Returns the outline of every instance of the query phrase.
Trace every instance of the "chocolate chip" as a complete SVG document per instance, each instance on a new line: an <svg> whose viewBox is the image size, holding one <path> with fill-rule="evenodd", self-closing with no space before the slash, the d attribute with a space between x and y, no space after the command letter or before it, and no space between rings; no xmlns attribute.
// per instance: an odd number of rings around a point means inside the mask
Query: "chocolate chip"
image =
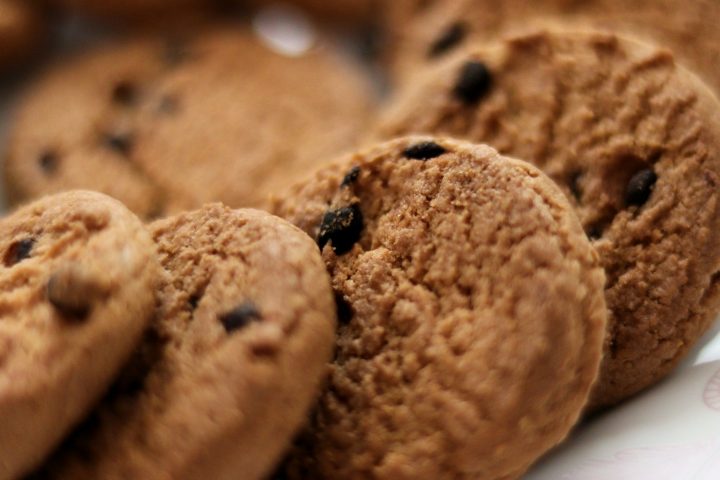
<svg viewBox="0 0 720 480"><path fill-rule="evenodd" d="M67 319L82 320L87 317L96 301L107 295L107 290L76 266L72 265L67 265L57 270L50 278L47 284L46 291L48 301Z"/></svg>
<svg viewBox="0 0 720 480"><path fill-rule="evenodd" d="M219 316L219 319L225 328L226 332L230 333L234 331L245 327L250 324L253 320L258 321L262 319L262 316L254 304L250 302L244 302L230 311Z"/></svg>
<svg viewBox="0 0 720 480"><path fill-rule="evenodd" d="M35 238L26 238L21 240L17 241L10 245L4 257L4 263L7 267L11 267L16 264L30 257L35 243Z"/></svg>
<svg viewBox="0 0 720 480"><path fill-rule="evenodd" d="M114 86L112 93L112 99L114 103L124 106L131 106L135 104L137 100L137 89L130 81L121 81Z"/></svg>
<svg viewBox="0 0 720 480"><path fill-rule="evenodd" d="M342 181L340 187L345 187L349 186L355 182L358 178L360 173L360 166L353 166L350 170L345 176Z"/></svg>
<svg viewBox="0 0 720 480"><path fill-rule="evenodd" d="M349 206L326 212L322 220L318 237L318 244L321 250L331 240L333 251L338 255L342 255L350 251L355 243L359 240L363 227L363 217L358 204L353 204Z"/></svg>
<svg viewBox="0 0 720 480"><path fill-rule="evenodd" d="M351 320L354 314L353 310L351 306L342 293L336 291L334 294L337 312L337 316L339 324L342 325L348 324Z"/></svg>
<svg viewBox="0 0 720 480"><path fill-rule="evenodd" d="M468 61L463 66L457 79L453 92L456 98L467 104L472 104L476 103L486 95L487 95L492 86L492 77L490 71L484 63L477 61Z"/></svg>
<svg viewBox="0 0 720 480"><path fill-rule="evenodd" d="M109 133L104 138L104 142L107 147L119 153L124 156L128 156L131 152L134 143L132 135L128 133L121 133Z"/></svg>
<svg viewBox="0 0 720 480"><path fill-rule="evenodd" d="M640 206L646 203L653 191L657 178L656 173L651 169L643 169L633 175L627 184L625 199L626 205Z"/></svg>
<svg viewBox="0 0 720 480"><path fill-rule="evenodd" d="M589 240L597 240L601 238L603 234L602 226L598 225L592 225L586 229L586 234Z"/></svg>
<svg viewBox="0 0 720 480"><path fill-rule="evenodd" d="M446 152L445 148L432 141L417 143L407 148L403 151L403 154L406 158L420 160L428 160L440 156Z"/></svg>
<svg viewBox="0 0 720 480"><path fill-rule="evenodd" d="M467 34L467 26L460 22L455 22L442 32L440 36L436 38L429 48L427 54L428 58L435 58L444 54L462 42Z"/></svg>
<svg viewBox="0 0 720 480"><path fill-rule="evenodd" d="M38 161L41 169L46 173L50 174L56 171L59 163L59 158L57 154L53 151L45 151L39 156Z"/></svg>

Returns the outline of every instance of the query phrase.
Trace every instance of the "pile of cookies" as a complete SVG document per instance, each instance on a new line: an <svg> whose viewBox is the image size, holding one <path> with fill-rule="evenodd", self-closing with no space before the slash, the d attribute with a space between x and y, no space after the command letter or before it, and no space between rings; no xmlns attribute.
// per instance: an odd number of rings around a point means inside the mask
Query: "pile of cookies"
<svg viewBox="0 0 720 480"><path fill-rule="evenodd" d="M81 52L42 62L17 102L4 155L4 190L13 209L0 224L0 479L517 479L566 436L583 417L617 405L667 377L709 327L720 310L720 36L713 20L720 14L716 0L503 0L302 0L281 8L262 1L0 0L0 66L6 73L52 44L59 16L80 15L116 31ZM372 56L352 55L372 31ZM386 74L387 92L377 86L377 70Z"/></svg>

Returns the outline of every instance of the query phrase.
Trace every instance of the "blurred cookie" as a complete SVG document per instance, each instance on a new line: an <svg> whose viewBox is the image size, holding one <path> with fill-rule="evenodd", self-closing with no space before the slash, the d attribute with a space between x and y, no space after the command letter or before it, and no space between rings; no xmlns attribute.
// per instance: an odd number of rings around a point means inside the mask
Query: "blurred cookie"
<svg viewBox="0 0 720 480"><path fill-rule="evenodd" d="M499 43L461 52L414 80L387 113L379 129L383 138L413 132L449 135L492 145L502 153L524 159L539 166L564 189L601 257L608 279L606 290L611 330L601 377L593 398L593 407L614 404L665 377L706 330L717 313L720 300L720 204L720 122L718 101L696 77L676 65L673 56L666 50L603 33L547 32L516 36Z"/></svg>
<svg viewBox="0 0 720 480"><path fill-rule="evenodd" d="M157 15L175 15L190 7L196 7L208 2L204 0L45 0L50 4L68 11L100 16L106 19L118 19L118 17L125 19L146 20Z"/></svg>
<svg viewBox="0 0 720 480"><path fill-rule="evenodd" d="M396 479L401 478L517 478L544 452L562 440L577 419L598 373L605 330L606 309L603 297L603 275L598 259L566 199L550 180L529 164L499 156L493 149L450 140L412 136L389 142L347 157L298 185L283 199L276 201L275 210L317 238L336 293L340 323L329 383L307 430L299 439L285 469L288 478Z"/></svg>
<svg viewBox="0 0 720 480"><path fill-rule="evenodd" d="M108 47L56 66L28 91L17 115L5 167L7 191L13 204L50 192L73 188L91 188L116 197L145 218L193 208L217 199L231 206L260 206L268 192L278 191L321 160L353 146L368 118L372 102L371 92L361 74L320 46L298 56L287 56L270 49L244 29L224 29L208 31L190 39L159 40L147 39Z"/></svg>
<svg viewBox="0 0 720 480"><path fill-rule="evenodd" d="M44 21L36 5L27 0L0 0L0 69L16 63L24 59L34 51L43 36L44 30Z"/></svg>
<svg viewBox="0 0 720 480"><path fill-rule="evenodd" d="M335 308L327 274L315 244L301 231L280 219L259 211L231 209L215 204L149 225L166 275L160 287L157 315L136 356L90 420L68 440L35 478L98 479L261 479L272 469L304 420L317 393L331 353L335 323Z"/></svg>
<svg viewBox="0 0 720 480"><path fill-rule="evenodd" d="M3 309L0 330L0 479L21 478L23 474L40 463L104 393L120 368L130 356L153 312L155 284L160 273L152 240L138 219L118 202L100 194L89 192L71 192L44 198L0 220L0 248L3 264L0 270L0 303Z"/></svg>
<svg viewBox="0 0 720 480"><path fill-rule="evenodd" d="M388 19L393 46L392 63L401 83L424 65L435 63L460 46L482 41L496 40L498 36L558 21L577 29L583 25L635 37L671 49L680 63L699 74L716 92L720 93L720 31L716 26L716 19L720 17L720 2L713 0L634 0L504 0L500 2L493 0L422 1L416 0L403 0L417 4L427 4L424 8L408 9ZM415 13L409 16L408 10Z"/></svg>

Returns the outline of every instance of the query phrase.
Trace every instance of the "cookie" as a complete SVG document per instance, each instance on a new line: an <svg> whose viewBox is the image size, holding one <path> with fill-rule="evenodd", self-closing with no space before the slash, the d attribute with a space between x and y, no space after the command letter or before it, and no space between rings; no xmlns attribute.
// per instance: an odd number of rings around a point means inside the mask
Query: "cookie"
<svg viewBox="0 0 720 480"><path fill-rule="evenodd" d="M155 216L164 203L164 193L158 184L127 158L135 140L134 131L137 115L134 108L144 92L139 88L173 67L180 50L171 43L160 40L142 39L119 46L106 46L77 58L63 61L52 67L26 93L17 112L8 145L5 162L5 189L10 203L15 205L46 194L79 188L85 188L100 191L120 200L133 211L145 218Z"/></svg>
<svg viewBox="0 0 720 480"><path fill-rule="evenodd" d="M39 463L83 417L105 391L138 342L154 308L154 289L160 273L152 240L138 219L121 204L101 194L77 191L44 198L0 220L0 248L3 265L0 273L2 316L0 329L0 479L17 479Z"/></svg>
<svg viewBox="0 0 720 480"><path fill-rule="evenodd" d="M720 38L715 19L720 18L720 2L713 0L638 0L630 2L621 0L507 0L500 2L493 0L467 0L423 2L416 0L405 1L430 4L423 9L414 9L412 17L406 11L388 19L392 50L390 61L400 84L423 65L436 63L459 47L481 41L493 41L499 36L558 20L574 28L583 25L631 36L669 48L676 54L680 62L701 75L716 93L720 92Z"/></svg>
<svg viewBox="0 0 720 480"><path fill-rule="evenodd" d="M718 196L720 161L720 126L718 101L697 78L677 65L669 51L607 33L545 31L513 37L486 47L469 48L417 79L387 112L378 131L388 138L408 131L442 134L490 144L504 154L531 161L562 186L601 257L608 279L606 290L611 332L601 376L593 400L593 407L611 405L653 384L670 372L708 327L718 311L720 268Z"/></svg>
<svg viewBox="0 0 720 480"><path fill-rule="evenodd" d="M322 18L334 21L351 22L361 22L370 20L372 16L376 13L375 8L384 7L385 0L337 0L333 1L319 0L290 0L282 3L296 6L310 13ZM237 3L250 4L258 8L265 6L277 6L278 2L266 0L251 0Z"/></svg>
<svg viewBox="0 0 720 480"><path fill-rule="evenodd" d="M196 7L203 4L203 0L47 0L50 4L70 11L99 16L111 19L121 17L128 19L142 20L157 15L173 15L189 7Z"/></svg>
<svg viewBox="0 0 720 480"><path fill-rule="evenodd" d="M0 69L13 65L24 59L34 51L43 36L44 28L44 22L36 7L25 0L0 0L0 46Z"/></svg>
<svg viewBox="0 0 720 480"><path fill-rule="evenodd" d="M133 361L90 421L71 438L35 478L82 479L200 479L264 478L289 444L316 395L331 353L335 323L335 307L329 280L316 245L305 234L288 223L267 213L251 210L232 210L215 203L202 209L156 222L149 226L159 250L160 261L166 274L160 288L158 313Z"/></svg>
<svg viewBox="0 0 720 480"><path fill-rule="evenodd" d="M146 39L109 47L57 66L30 89L20 107L10 142L5 171L10 200L14 204L46 193L72 188L90 188L115 196L144 218L192 209L217 199L233 207L261 206L268 192L277 191L322 160L352 146L369 118L371 94L360 74L321 46L295 58L276 53L244 29L213 29L190 39L161 40Z"/></svg>
<svg viewBox="0 0 720 480"><path fill-rule="evenodd" d="M604 277L598 259L565 197L549 179L529 164L499 156L492 148L446 139L411 137L388 142L340 160L294 188L285 198L275 201L275 210L317 238L336 293L340 323L328 385L306 432L300 436L286 470L289 478L395 479L400 478L517 479L538 456L562 440L578 417L598 372L605 330L606 310L602 289Z"/></svg>

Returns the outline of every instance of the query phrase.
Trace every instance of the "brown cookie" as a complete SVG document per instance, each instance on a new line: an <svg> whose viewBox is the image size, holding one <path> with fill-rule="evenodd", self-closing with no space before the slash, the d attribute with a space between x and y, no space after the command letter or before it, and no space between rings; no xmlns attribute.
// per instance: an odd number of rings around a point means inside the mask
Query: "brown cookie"
<svg viewBox="0 0 720 480"><path fill-rule="evenodd" d="M335 0L331 1L323 0L290 0L279 2L272 0L232 0L239 4L250 5L256 9L261 9L265 7L278 7L285 8L289 6L297 7L306 12L316 16L321 19L344 23L353 23L358 24L367 22L378 12L375 10L385 4L385 0Z"/></svg>
<svg viewBox="0 0 720 480"><path fill-rule="evenodd" d="M138 219L118 202L100 194L78 191L44 198L0 220L0 248L3 264L0 270L0 429L0 479L15 479L39 464L103 394L138 342L153 310L155 285L160 273L152 240Z"/></svg>
<svg viewBox="0 0 720 480"><path fill-rule="evenodd" d="M430 5L425 7L398 13L388 19L393 49L391 63L401 83L424 65L435 63L460 46L482 41L491 41L506 34L551 22L560 21L577 29L582 25L632 36L669 48L676 54L680 62L699 74L715 91L720 93L720 31L716 26L720 13L720 2L713 0L532 0L467 0L437 1L403 0L410 3Z"/></svg>
<svg viewBox="0 0 720 480"><path fill-rule="evenodd" d="M603 263L608 279L606 290L611 330L605 361L592 406L612 405L661 379L671 370L709 326L718 310L720 269L720 227L718 187L720 168L720 106L710 91L692 75L678 66L668 51L606 33L546 32L513 37L491 46L471 48L416 78L391 109L379 128L383 136L390 137L408 132L432 132L490 144L505 154L531 161L560 184L575 208Z"/></svg>
<svg viewBox="0 0 720 480"><path fill-rule="evenodd" d="M70 439L35 478L80 479L260 479L272 469L304 420L317 392L331 353L335 321L335 308L327 274L315 244L301 231L277 217L254 210L231 210L216 203L203 209L153 223L149 227L157 245L166 276L161 284L156 318L133 362L89 422Z"/></svg>
<svg viewBox="0 0 720 480"><path fill-rule="evenodd" d="M36 49L44 33L44 21L41 14L32 2L25 0L0 0L0 69L21 61Z"/></svg>
<svg viewBox="0 0 720 480"><path fill-rule="evenodd" d="M296 58L276 53L243 29L210 30L187 41L140 40L129 44L112 46L57 66L30 89L18 112L5 169L10 200L15 203L46 193L71 188L91 188L116 196L144 218L198 207L216 199L232 206L261 206L267 194L284 188L298 176L326 158L351 147L362 132L370 111L371 95L359 73L320 46Z"/></svg>
<svg viewBox="0 0 720 480"><path fill-rule="evenodd" d="M201 0L45 0L49 3L57 7L80 13L95 15L111 19L121 17L125 19L133 18L139 20L148 18L154 15L173 15L184 9L201 5L208 2Z"/></svg>
<svg viewBox="0 0 720 480"><path fill-rule="evenodd" d="M598 259L565 197L550 180L529 164L499 156L492 148L452 140L412 137L386 143L343 159L304 181L274 208L318 240L338 299L340 324L330 379L308 430L300 438L287 466L288 478L397 479L402 478L517 479L540 455L563 439L578 417L598 372L605 330L606 309L603 297L603 275Z"/></svg>

